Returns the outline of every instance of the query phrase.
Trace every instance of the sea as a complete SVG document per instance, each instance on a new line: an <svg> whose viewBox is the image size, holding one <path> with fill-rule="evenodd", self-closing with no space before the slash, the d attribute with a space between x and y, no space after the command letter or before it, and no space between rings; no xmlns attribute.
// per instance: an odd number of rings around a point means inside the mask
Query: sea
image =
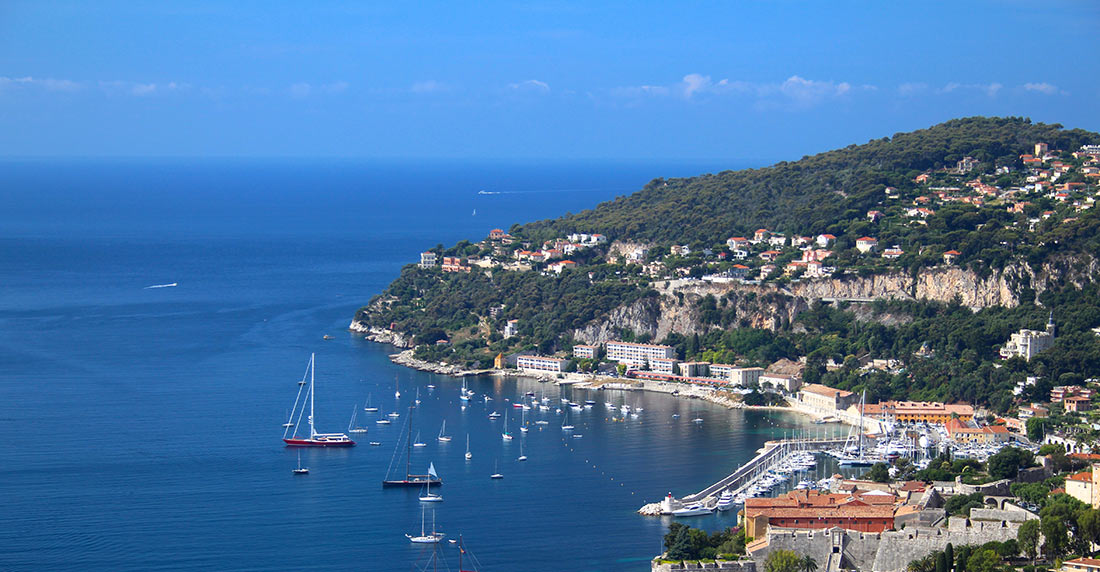
<svg viewBox="0 0 1100 572"><path fill-rule="evenodd" d="M162 159L11 159L0 162L0 423L5 438L0 457L0 570L458 570L457 544L424 548L405 537L433 527L466 546L464 568L488 571L647 571L671 520L636 515L641 504L700 490L751 457L766 440L822 429L793 414L728 410L701 401L641 392L585 391L522 379L468 378L476 397L465 407L458 398L462 380L396 367L387 357L396 349L366 341L346 329L353 315L428 247L484 238L490 229L575 212L637 190L654 177L685 176L745 165L638 162L504 162L166 158ZM319 431L347 431L351 421L368 429L355 448L300 450L308 475L294 475L300 453L280 441L310 356L316 354L315 420ZM418 491L381 488L390 466L403 473L406 451L399 439L410 432L427 445L413 449L408 462L416 473L435 465L444 502L423 507ZM562 431L561 398L597 401L594 407L570 413L574 432ZM555 409L525 414L509 406L531 390ZM685 521L712 531L735 524L733 512ZM604 402L645 409L622 420ZM391 425L375 424L379 414L401 412ZM444 420L452 442L437 441ZM487 415L508 410L508 425ZM467 437L473 459L464 460ZM363 411L368 402L381 413Z"/></svg>

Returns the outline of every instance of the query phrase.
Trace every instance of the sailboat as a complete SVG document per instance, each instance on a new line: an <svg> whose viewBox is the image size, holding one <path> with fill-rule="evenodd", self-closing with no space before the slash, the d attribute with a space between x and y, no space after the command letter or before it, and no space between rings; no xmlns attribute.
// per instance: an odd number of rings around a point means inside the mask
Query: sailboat
<svg viewBox="0 0 1100 572"><path fill-rule="evenodd" d="M294 425L290 411L291 410L288 410L287 415L288 420L282 426L285 428L293 427Z"/></svg>
<svg viewBox="0 0 1100 572"><path fill-rule="evenodd" d="M860 423L858 429L858 442L857 455L853 456L847 453L847 445L845 448L844 454L838 457L838 464L841 466L872 466L873 462L865 456L863 440L864 434L864 424L863 426L866 391L864 390L861 397L860 404Z"/></svg>
<svg viewBox="0 0 1100 572"><path fill-rule="evenodd" d="M296 469L292 469L292 473L296 475L309 474L309 467L302 467L301 462L301 453L299 449L298 454L298 465Z"/></svg>
<svg viewBox="0 0 1100 572"><path fill-rule="evenodd" d="M505 408L503 429L502 436L503 440L508 441L512 440L513 437L508 430L508 410Z"/></svg>
<svg viewBox="0 0 1100 572"><path fill-rule="evenodd" d="M520 448L520 456L516 459L519 461L527 461L527 457L524 453L523 442L524 444L524 439L521 439Z"/></svg>
<svg viewBox="0 0 1100 572"><path fill-rule="evenodd" d="M414 447L426 447L426 443L420 441L420 432L418 431L416 438L412 445Z"/></svg>
<svg viewBox="0 0 1100 572"><path fill-rule="evenodd" d="M468 402L470 398L469 391L467 387L467 383L464 378L462 387L460 391L460 395L459 397L461 401Z"/></svg>
<svg viewBox="0 0 1100 572"><path fill-rule="evenodd" d="M562 430L567 431L572 431L575 427L569 423L569 419L570 413L569 408L566 408L565 412L565 416L563 418Z"/></svg>
<svg viewBox="0 0 1100 572"><path fill-rule="evenodd" d="M310 433L308 438L297 436L297 422L292 433L289 427L284 430L283 441L289 446L347 447L354 446L355 442L345 433L319 433L315 431L314 422L315 380L314 372L315 362L315 354L311 354L308 367L309 379L309 412L308 421ZM302 410L298 415L298 420L304 413L305 407L303 402ZM297 398L294 406L297 408Z"/></svg>
<svg viewBox="0 0 1100 572"><path fill-rule="evenodd" d="M364 427L355 424L358 408L357 403L353 408L353 412L350 422L349 420L348 433L367 433L367 429Z"/></svg>
<svg viewBox="0 0 1100 572"><path fill-rule="evenodd" d="M425 484L425 493L418 498L422 502L443 502L443 496L430 492L430 482ZM428 472L429 476L436 477L436 472L434 468L434 463L430 463Z"/></svg>
<svg viewBox="0 0 1100 572"><path fill-rule="evenodd" d="M412 474L410 467L412 443L412 407L410 407L410 414L406 420L407 428L407 432L405 440L407 444L406 449L406 472L403 478L389 478L393 469L402 439L399 439L389 468L387 471L387 478L381 482L384 487L408 487L412 486L419 487L423 486L428 483L439 485L443 483L436 474Z"/></svg>
<svg viewBox="0 0 1100 572"><path fill-rule="evenodd" d="M442 424L440 432L437 438L438 442L450 442L453 438L450 436L445 434L446 420L444 420Z"/></svg>
<svg viewBox="0 0 1100 572"><path fill-rule="evenodd" d="M422 529L419 536L413 536L407 533L406 536L412 543L422 543L433 544L438 543L443 540L445 534L434 531L435 526L434 511L433 512L433 530L430 534L425 532L425 525L424 514L425 512L422 508Z"/></svg>
<svg viewBox="0 0 1100 572"><path fill-rule="evenodd" d="M470 450L469 441L469 433L467 436L466 446L465 459L467 460L471 460L473 456Z"/></svg>
<svg viewBox="0 0 1100 572"><path fill-rule="evenodd" d="M521 424L520 431L526 434L529 430L526 420L526 412L527 408L525 407L521 414Z"/></svg>
<svg viewBox="0 0 1100 572"><path fill-rule="evenodd" d="M505 477L499 471L499 463L495 461L494 468L494 473L490 475L490 479L502 479Z"/></svg>
<svg viewBox="0 0 1100 572"><path fill-rule="evenodd" d="M416 393L414 401L415 404L420 404L421 402L419 395L419 386L416 391Z"/></svg>
<svg viewBox="0 0 1100 572"><path fill-rule="evenodd" d="M371 403L371 396L372 395L368 394L368 398L364 410L366 412L379 412L379 407L373 407Z"/></svg>

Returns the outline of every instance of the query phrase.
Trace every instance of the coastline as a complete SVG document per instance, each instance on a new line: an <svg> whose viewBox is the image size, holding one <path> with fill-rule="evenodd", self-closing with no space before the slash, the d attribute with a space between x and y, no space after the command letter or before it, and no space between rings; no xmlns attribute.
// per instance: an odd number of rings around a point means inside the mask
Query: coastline
<svg viewBox="0 0 1100 572"><path fill-rule="evenodd" d="M648 391L667 394L688 399L700 399L730 409L741 409L797 413L816 421L832 415L826 412L819 412L788 399L787 406L749 406L734 398L734 393L700 386L643 380L638 380L579 373L566 373L560 378L549 375L534 375L517 370L497 369L468 369L455 365L438 362L429 362L413 357L412 341L401 334L380 328L366 328L353 321L349 327L349 331L363 335L369 341L390 345L402 351L389 355L391 362L411 369L458 378L481 375L520 378L542 382L553 382L559 385L574 385L581 388L599 388L629 391ZM855 426L859 422L840 417L839 422Z"/></svg>

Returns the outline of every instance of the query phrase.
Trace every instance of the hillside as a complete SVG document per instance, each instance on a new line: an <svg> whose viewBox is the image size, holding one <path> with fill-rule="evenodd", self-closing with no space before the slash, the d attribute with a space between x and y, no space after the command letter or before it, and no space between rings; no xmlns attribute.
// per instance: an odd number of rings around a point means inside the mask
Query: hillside
<svg viewBox="0 0 1100 572"><path fill-rule="evenodd" d="M573 344L615 340L658 341L674 346L680 358L764 366L780 358L806 361L806 379L849 389L868 389L869 399L905 398L976 401L1004 411L1012 404L1012 390L1027 375L1043 378L1031 391L1100 375L1100 306L1094 281L1100 280L1100 220L1093 206L1100 187L1100 135L1016 118L968 118L767 167L680 179L656 179L638 192L575 215L493 231L486 240L428 252L420 265L408 265L386 291L356 313L353 329L392 332L416 345L418 358L488 368L494 356L525 350L569 359ZM1060 330L1053 348L1031 360L1000 360L997 349L1019 328L1040 328L1051 310ZM868 371L862 366L874 358L901 365L885 371ZM573 360L569 367L595 368L593 360Z"/></svg>

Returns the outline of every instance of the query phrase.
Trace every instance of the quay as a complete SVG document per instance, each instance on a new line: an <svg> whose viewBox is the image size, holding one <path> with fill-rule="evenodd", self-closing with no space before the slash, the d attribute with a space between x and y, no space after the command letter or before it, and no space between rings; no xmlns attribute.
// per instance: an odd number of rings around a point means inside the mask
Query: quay
<svg viewBox="0 0 1100 572"><path fill-rule="evenodd" d="M771 469L784 463L790 455L802 452L818 452L833 448L844 447L848 437L835 437L833 438L800 438L770 441L765 444L761 452L726 477L696 493L684 496L681 500L670 497L660 502L647 504L639 509L639 513L648 516L657 516L670 513L688 504L701 503L709 508L714 507L721 492L728 489L736 496L750 487Z"/></svg>

